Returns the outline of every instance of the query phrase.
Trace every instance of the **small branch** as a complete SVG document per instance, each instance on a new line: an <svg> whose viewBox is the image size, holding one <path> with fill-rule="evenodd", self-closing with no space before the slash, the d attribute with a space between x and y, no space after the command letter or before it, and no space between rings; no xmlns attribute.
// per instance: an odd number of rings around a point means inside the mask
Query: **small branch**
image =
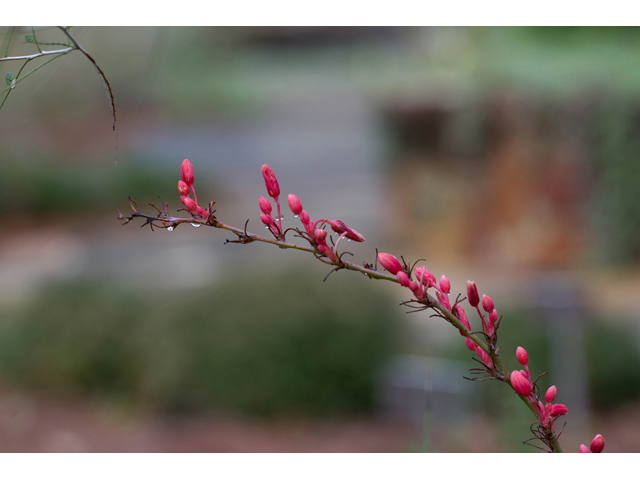
<svg viewBox="0 0 640 480"><path fill-rule="evenodd" d="M103 80L103 84L108 97L110 100L111 112L112 110L113 123L112 127L114 132L116 131L116 112L115 101L111 86L105 74L98 64L80 44L76 40L69 30L69 27L61 27L60 28L71 41L74 46L71 50L76 49L82 52L86 57L94 66Z"/></svg>
<svg viewBox="0 0 640 480"><path fill-rule="evenodd" d="M0 58L0 62L5 61L14 61L23 60L30 61L40 57L51 55L64 55L76 49L76 47L70 47L64 49L43 51L31 55L27 55L10 57L6 57Z"/></svg>

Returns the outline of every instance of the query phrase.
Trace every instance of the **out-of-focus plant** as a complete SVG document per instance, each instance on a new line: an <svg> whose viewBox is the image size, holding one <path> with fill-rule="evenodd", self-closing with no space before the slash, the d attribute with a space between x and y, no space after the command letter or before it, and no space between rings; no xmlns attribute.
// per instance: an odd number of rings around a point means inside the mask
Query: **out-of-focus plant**
<svg viewBox="0 0 640 480"><path fill-rule="evenodd" d="M12 161L6 158L0 165L0 201L6 206L7 210L19 214L40 215L65 213L106 211L113 203L113 198L124 195L133 190L140 192L140 197L146 200L157 199L156 192L169 187L173 183L167 169L156 168L151 171L138 161L124 162L114 169L112 165L79 165L72 168L61 166L62 162L37 160L28 162Z"/></svg>
<svg viewBox="0 0 640 480"><path fill-rule="evenodd" d="M248 219L243 229L227 225L218 220L213 200L205 207L200 206L194 185L195 175L191 162L185 158L181 167L181 180L177 183L181 201L190 217L184 218L169 216L168 204L163 202L160 208L153 205L158 214L150 215L142 213L135 202L128 198L134 214L126 216L119 212L119 218L127 224L136 218L142 218L151 229L160 228L170 231L185 223L195 226L205 225L230 231L236 235L236 240L227 240L227 243L249 244L257 241L276 245L283 249L294 249L310 253L319 261L333 267L328 275L340 270L360 271L366 278L392 281L409 290L414 298L401 303L416 312L432 310L433 315L453 325L464 338L467 348L476 354L480 367L471 369L472 380L496 380L511 387L536 417L531 429L534 438L539 440L551 452L562 452L558 439L561 434L553 423L568 412L566 405L555 403L557 388L552 385L543 394L539 384L544 373L533 379L529 369L529 355L523 347L516 348L516 359L523 368L511 371L503 363L498 354L497 335L501 321L492 299L486 295L480 296L474 281L468 281L466 287L468 304L479 316L482 329L473 331L459 295L452 303L449 297L451 286L447 277L443 274L438 281L426 267L416 267L420 260L412 264L387 253L378 253L374 265L366 262L361 266L342 258L352 253L339 249L343 241L365 242L364 236L340 220L320 219L313 221L296 195L290 193L287 198L288 205L294 216L300 220L302 227L284 228L280 201L281 189L273 171L267 164L261 167L268 195L275 201L277 215L274 219L272 202L262 195L259 199L260 219L273 238L247 232ZM605 445L599 434L592 443L591 452L600 453ZM289 233L309 245L291 243L285 238ZM389 274L378 271L378 263L387 270ZM338 236L336 240L328 233L328 227ZM580 451L587 447L581 446Z"/></svg>
<svg viewBox="0 0 640 480"><path fill-rule="evenodd" d="M227 277L224 284L190 289L187 294L170 298L139 292L108 281L75 281L55 286L0 325L0 375L4 382L38 391L56 391L95 396L128 408L142 405L145 409L173 413L216 409L260 416L336 415L369 411L375 404L377 379L384 360L393 350L395 333L389 299L382 294L372 295L367 285L350 285L346 278L323 285L322 294L317 294L317 280L311 275L292 270L286 270L267 278ZM271 308L277 298L278 309Z"/></svg>

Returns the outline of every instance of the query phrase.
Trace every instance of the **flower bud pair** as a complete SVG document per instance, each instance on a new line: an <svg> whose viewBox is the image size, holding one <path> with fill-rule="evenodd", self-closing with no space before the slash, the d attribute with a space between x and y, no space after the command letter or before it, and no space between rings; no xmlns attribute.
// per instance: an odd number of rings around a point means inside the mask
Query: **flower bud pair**
<svg viewBox="0 0 640 480"><path fill-rule="evenodd" d="M604 438L598 433L594 438L591 443L590 448L583 444L580 445L579 450L580 453L600 453L603 451L605 444Z"/></svg>

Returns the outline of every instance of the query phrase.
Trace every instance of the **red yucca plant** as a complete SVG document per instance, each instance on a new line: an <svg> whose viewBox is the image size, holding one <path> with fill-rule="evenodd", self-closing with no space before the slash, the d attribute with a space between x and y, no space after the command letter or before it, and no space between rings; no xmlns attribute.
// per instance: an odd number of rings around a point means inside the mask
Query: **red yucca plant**
<svg viewBox="0 0 640 480"><path fill-rule="evenodd" d="M301 222L301 227L283 228L280 199L281 189L273 171L267 164L261 167L268 195L276 202L277 218L272 217L272 202L264 196L259 196L260 219L274 238L266 237L247 232L246 226L239 228L224 224L216 216L212 201L205 209L199 205L194 185L195 175L191 162L185 158L181 167L181 180L177 183L181 201L190 218L171 217L168 211L168 205L162 202L161 209L153 205L157 212L156 216L141 213L133 200L128 198L134 214L126 216L118 211L120 219L128 223L135 218L142 218L152 228L163 228L171 231L183 223L208 226L233 232L237 238L226 242L244 244L260 242L276 245L284 249L294 249L310 253L319 261L333 267L327 276L338 270L350 270L360 272L369 278L394 282L409 290L410 299L402 303L415 311L430 310L457 329L463 338L468 349L477 354L481 368L470 369L475 379L490 379L499 381L514 390L536 418L530 429L535 438L541 441L549 452L563 452L558 440L563 430L555 427L555 421L569 411L565 405L554 402L557 392L556 386L550 386L543 395L540 385L542 374L533 380L528 367L529 357L523 346L516 349L516 359L523 369L510 371L499 358L498 333L502 318L498 314L493 301L487 294L480 297L475 281L467 281L467 297L453 300L449 297L451 286L447 277L443 274L438 281L426 267L417 267L389 253L378 253L376 263L359 265L343 259L348 252L339 250L343 238L364 243L365 237L340 220L318 219L313 221L296 195L290 193L286 199L290 209ZM598 433L589 446L580 445L579 451L585 453L601 453L604 447L604 439ZM477 312L481 329L473 331L463 304L466 299L469 310ZM289 233L307 243L302 245L286 241ZM338 235L336 242L328 233L328 227ZM378 271L378 263L388 272Z"/></svg>

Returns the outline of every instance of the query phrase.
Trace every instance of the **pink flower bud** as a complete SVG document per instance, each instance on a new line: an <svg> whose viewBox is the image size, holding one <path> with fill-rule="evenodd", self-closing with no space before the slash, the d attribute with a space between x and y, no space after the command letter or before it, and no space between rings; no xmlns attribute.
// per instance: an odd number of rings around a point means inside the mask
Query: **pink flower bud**
<svg viewBox="0 0 640 480"><path fill-rule="evenodd" d="M270 214L266 213L262 213L261 215L260 213L260 218L263 223L263 224L268 225L272 225L270 224L274 223L274 219Z"/></svg>
<svg viewBox="0 0 640 480"><path fill-rule="evenodd" d="M522 365L527 365L528 361L528 354L526 350L523 347L519 346L516 351L516 355L518 362Z"/></svg>
<svg viewBox="0 0 640 480"><path fill-rule="evenodd" d="M185 159L181 166L181 177L184 182L189 186L194 183L194 171L193 167L191 163L188 159Z"/></svg>
<svg viewBox="0 0 640 480"><path fill-rule="evenodd" d="M581 444L579 448L579 453L591 453L589 449L586 445L582 444Z"/></svg>
<svg viewBox="0 0 640 480"><path fill-rule="evenodd" d="M477 345L476 351L477 353L484 365L492 369L494 365L492 360L491 357L478 346Z"/></svg>
<svg viewBox="0 0 640 480"><path fill-rule="evenodd" d="M590 447L591 452L594 453L601 453L603 450L605 445L605 441L601 434L597 434L592 441Z"/></svg>
<svg viewBox="0 0 640 480"><path fill-rule="evenodd" d="M475 352L477 347L476 343L470 338L469 337L465 337L465 343L468 349Z"/></svg>
<svg viewBox="0 0 640 480"><path fill-rule="evenodd" d="M259 201L259 206L261 211L265 214L270 214L272 211L272 206L269 201L269 200L264 197L265 196L260 196Z"/></svg>
<svg viewBox="0 0 640 480"><path fill-rule="evenodd" d="M187 196L181 196L181 201L187 209L187 210L191 212L195 212L197 208L197 205L194 200Z"/></svg>
<svg viewBox="0 0 640 480"><path fill-rule="evenodd" d="M346 238L350 239L357 242L364 242L365 238L360 234L356 231L347 226L345 223L339 220L327 220L327 222L336 233L341 234L345 233Z"/></svg>
<svg viewBox="0 0 640 480"><path fill-rule="evenodd" d="M555 400L557 392L557 389L555 385L554 385L550 387L549 388L545 394L545 401L549 403L553 402Z"/></svg>
<svg viewBox="0 0 640 480"><path fill-rule="evenodd" d="M496 310L494 309L489 315L489 320L494 324L497 322L498 318L498 314Z"/></svg>
<svg viewBox="0 0 640 480"><path fill-rule="evenodd" d="M444 275L442 275L439 282L441 290L445 293L449 293L450 291L450 282L448 278Z"/></svg>
<svg viewBox="0 0 640 480"><path fill-rule="evenodd" d="M417 267L414 272L417 280L422 282L428 288L436 283L435 277L430 273L426 267Z"/></svg>
<svg viewBox="0 0 640 480"><path fill-rule="evenodd" d="M189 186L183 181L181 179L178 183L178 189L181 195L184 196L188 196L190 191Z"/></svg>
<svg viewBox="0 0 640 480"><path fill-rule="evenodd" d="M531 382L524 377L520 371L514 370L511 374L510 378L512 386L516 392L520 395L524 397L528 397L530 395L532 387Z"/></svg>
<svg viewBox="0 0 640 480"><path fill-rule="evenodd" d="M299 215L299 217L302 223L305 225L310 222L310 218L308 213L307 212L303 210Z"/></svg>
<svg viewBox="0 0 640 480"><path fill-rule="evenodd" d="M460 304L457 304L455 309L455 313L458 318L464 325L468 330L471 330L470 324L466 315L466 313L463 308ZM464 336L464 333L460 331L460 334Z"/></svg>
<svg viewBox="0 0 640 480"><path fill-rule="evenodd" d="M264 164L262 167L262 172L269 197L270 196L275 199L280 196L280 188L277 180L273 171L268 165Z"/></svg>
<svg viewBox="0 0 640 480"><path fill-rule="evenodd" d="M394 275L403 270L402 266L395 256L385 253L378 253L378 260L383 267L388 271Z"/></svg>
<svg viewBox="0 0 640 480"><path fill-rule="evenodd" d="M411 281L409 285L409 289L414 293L416 293L420 288L420 286L415 282Z"/></svg>
<svg viewBox="0 0 640 480"><path fill-rule="evenodd" d="M401 271L400 271L398 272L397 273L397 278L401 286L405 287L409 287L410 283L411 283L409 277L405 272Z"/></svg>
<svg viewBox="0 0 640 480"><path fill-rule="evenodd" d="M289 206L294 215L300 215L303 209L300 201L297 196L293 194L289 194L287 198Z"/></svg>
<svg viewBox="0 0 640 480"><path fill-rule="evenodd" d="M484 310L488 313L490 313L493 309L494 311L494 304L492 300L489 296L485 295L483 295L482 300L482 305Z"/></svg>
<svg viewBox="0 0 640 480"><path fill-rule="evenodd" d="M315 239L315 223L310 221L304 224L305 229L309 234L314 236Z"/></svg>
<svg viewBox="0 0 640 480"><path fill-rule="evenodd" d="M208 219L209 217L209 212L206 210L198 206L196 209L196 213L201 217L204 219Z"/></svg>
<svg viewBox="0 0 640 480"><path fill-rule="evenodd" d="M326 255L328 257L333 260L335 258L332 251L331 250L327 245L322 244L318 246L318 250L322 253Z"/></svg>
<svg viewBox="0 0 640 480"><path fill-rule="evenodd" d="M316 229L314 233L315 238L317 243L320 244L326 243L325 242L327 235L327 231L323 229Z"/></svg>
<svg viewBox="0 0 640 480"><path fill-rule="evenodd" d="M561 416L567 414L568 410L566 406L562 404L556 404L552 406L550 413L550 415L554 417Z"/></svg>
<svg viewBox="0 0 640 480"><path fill-rule="evenodd" d="M436 292L436 296L438 301L448 310L451 308L448 296L447 294L441 294L440 292Z"/></svg>
<svg viewBox="0 0 640 480"><path fill-rule="evenodd" d="M479 303L479 297L477 289L475 282L471 281L467 281L467 295L469 304L473 307L477 307Z"/></svg>

